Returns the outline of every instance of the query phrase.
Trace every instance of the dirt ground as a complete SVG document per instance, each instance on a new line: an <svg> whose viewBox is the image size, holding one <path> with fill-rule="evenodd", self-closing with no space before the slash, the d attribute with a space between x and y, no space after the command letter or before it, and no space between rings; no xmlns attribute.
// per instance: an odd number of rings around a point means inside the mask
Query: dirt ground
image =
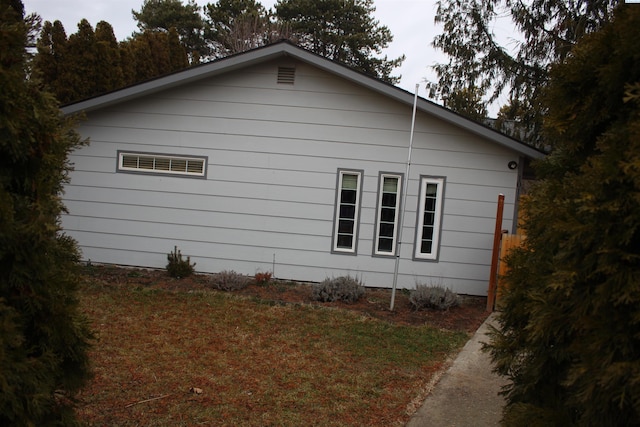
<svg viewBox="0 0 640 427"><path fill-rule="evenodd" d="M327 303L312 301L312 284L287 281L272 280L267 284L251 284L242 290L232 292L237 294L283 304L295 303L302 304L313 304L356 311L371 317L401 324L414 325L428 324L434 327L471 333L475 332L489 314L485 309L487 298L461 295L461 305L445 310L414 310L409 301L409 292L405 290L396 290L394 310L390 311L391 289L367 288L364 296L354 303L335 302ZM210 289L210 275L198 274L185 278L178 279L170 277L165 270L155 270L128 268L109 266L90 266L85 269L86 276L97 276L113 285L145 286L176 291L189 291Z"/></svg>

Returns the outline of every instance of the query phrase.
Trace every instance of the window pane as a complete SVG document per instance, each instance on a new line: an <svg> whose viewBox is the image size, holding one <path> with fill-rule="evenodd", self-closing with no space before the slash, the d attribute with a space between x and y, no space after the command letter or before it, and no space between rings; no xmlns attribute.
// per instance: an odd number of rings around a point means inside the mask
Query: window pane
<svg viewBox="0 0 640 427"><path fill-rule="evenodd" d="M394 228L395 228L393 223L381 223L380 226L379 235L382 237L393 237L394 232Z"/></svg>
<svg viewBox="0 0 640 427"><path fill-rule="evenodd" d="M430 254L432 251L432 241L422 241L421 246L421 253L428 254Z"/></svg>
<svg viewBox="0 0 640 427"><path fill-rule="evenodd" d="M391 208L382 208L381 211L380 217L380 221L385 222L394 222L395 220L395 209Z"/></svg>
<svg viewBox="0 0 640 427"><path fill-rule="evenodd" d="M353 236L349 235L346 235L338 234L337 245L338 248L346 248L350 249L352 248L353 240Z"/></svg>
<svg viewBox="0 0 640 427"><path fill-rule="evenodd" d="M426 196L430 196L435 197L437 194L437 187L438 185L434 183L428 183L426 189Z"/></svg>
<svg viewBox="0 0 640 427"><path fill-rule="evenodd" d="M378 244L378 251L383 252L393 252L393 239L389 238L380 238Z"/></svg>
<svg viewBox="0 0 640 427"><path fill-rule="evenodd" d="M340 220L338 226L338 233L345 233L352 234L354 230L354 221L352 220Z"/></svg>
<svg viewBox="0 0 640 427"><path fill-rule="evenodd" d="M435 198L427 197L425 200L425 211L434 212L436 208L436 200Z"/></svg>
<svg viewBox="0 0 640 427"><path fill-rule="evenodd" d="M347 218L345 219L354 219L355 217L355 205L342 205L340 206L339 219Z"/></svg>
<svg viewBox="0 0 640 427"><path fill-rule="evenodd" d="M423 226L423 232L422 239L425 240L432 240L433 238L433 227L429 226L425 226L424 228Z"/></svg>
<svg viewBox="0 0 640 427"><path fill-rule="evenodd" d="M341 198L340 202L343 203L355 204L356 202L357 196L357 192L354 190L342 190L341 193Z"/></svg>
<svg viewBox="0 0 640 427"><path fill-rule="evenodd" d="M343 174L342 177L342 189L345 189L356 190L357 188L358 175Z"/></svg>
<svg viewBox="0 0 640 427"><path fill-rule="evenodd" d="M425 211L423 224L426 226L427 225L432 225L434 224L435 216L433 212L426 212Z"/></svg>
<svg viewBox="0 0 640 427"><path fill-rule="evenodd" d="M392 207L396 207L397 195L393 193L383 193L382 196L382 206Z"/></svg>
<svg viewBox="0 0 640 427"><path fill-rule="evenodd" d="M383 188L383 192L397 193L398 179L399 178L391 177L384 177Z"/></svg>

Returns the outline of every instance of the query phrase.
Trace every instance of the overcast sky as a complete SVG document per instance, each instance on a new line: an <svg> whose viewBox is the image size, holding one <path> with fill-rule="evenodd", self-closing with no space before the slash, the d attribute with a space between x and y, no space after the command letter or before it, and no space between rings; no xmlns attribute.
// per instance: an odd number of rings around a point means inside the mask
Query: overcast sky
<svg viewBox="0 0 640 427"><path fill-rule="evenodd" d="M431 47L432 40L441 31L441 27L436 27L434 23L435 9L435 0L374 0L376 19L391 30L394 40L384 52L392 60L403 54L407 56L402 66L393 71L393 76L402 75L400 87L413 93L416 84L420 84L419 95L426 98L424 78L435 80L435 75L429 67L438 62L445 62L446 58L443 54ZM53 21L61 20L68 35L76 32L78 22L85 17L94 26L103 19L112 25L118 40L123 40L137 30L131 11L140 11L143 0L23 0L27 14L36 12L45 20ZM259 0L265 8L270 8L275 4L275 0ZM201 5L214 2L214 0L196 0Z"/></svg>

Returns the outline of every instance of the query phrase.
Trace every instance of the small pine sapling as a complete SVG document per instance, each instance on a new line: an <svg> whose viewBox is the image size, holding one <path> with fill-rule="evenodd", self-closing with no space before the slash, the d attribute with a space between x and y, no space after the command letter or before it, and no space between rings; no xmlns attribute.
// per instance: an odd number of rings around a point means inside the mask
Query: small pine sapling
<svg viewBox="0 0 640 427"><path fill-rule="evenodd" d="M177 248L177 246L174 246L174 251L167 254L168 263L166 267L168 274L172 277L178 278L182 278L187 277L194 273L194 268L196 263L191 264L189 255L186 259L183 259L181 252Z"/></svg>

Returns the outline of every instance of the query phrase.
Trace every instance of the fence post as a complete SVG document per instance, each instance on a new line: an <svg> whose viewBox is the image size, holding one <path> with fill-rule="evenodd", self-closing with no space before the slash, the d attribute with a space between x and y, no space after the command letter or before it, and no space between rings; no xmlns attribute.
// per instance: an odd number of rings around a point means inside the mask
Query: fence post
<svg viewBox="0 0 640 427"><path fill-rule="evenodd" d="M490 270L489 287L488 291L486 311L491 312L493 311L495 302L497 285L497 274L500 246L500 241L502 234L502 224L504 204L504 195L499 193L496 219L491 264Z"/></svg>

